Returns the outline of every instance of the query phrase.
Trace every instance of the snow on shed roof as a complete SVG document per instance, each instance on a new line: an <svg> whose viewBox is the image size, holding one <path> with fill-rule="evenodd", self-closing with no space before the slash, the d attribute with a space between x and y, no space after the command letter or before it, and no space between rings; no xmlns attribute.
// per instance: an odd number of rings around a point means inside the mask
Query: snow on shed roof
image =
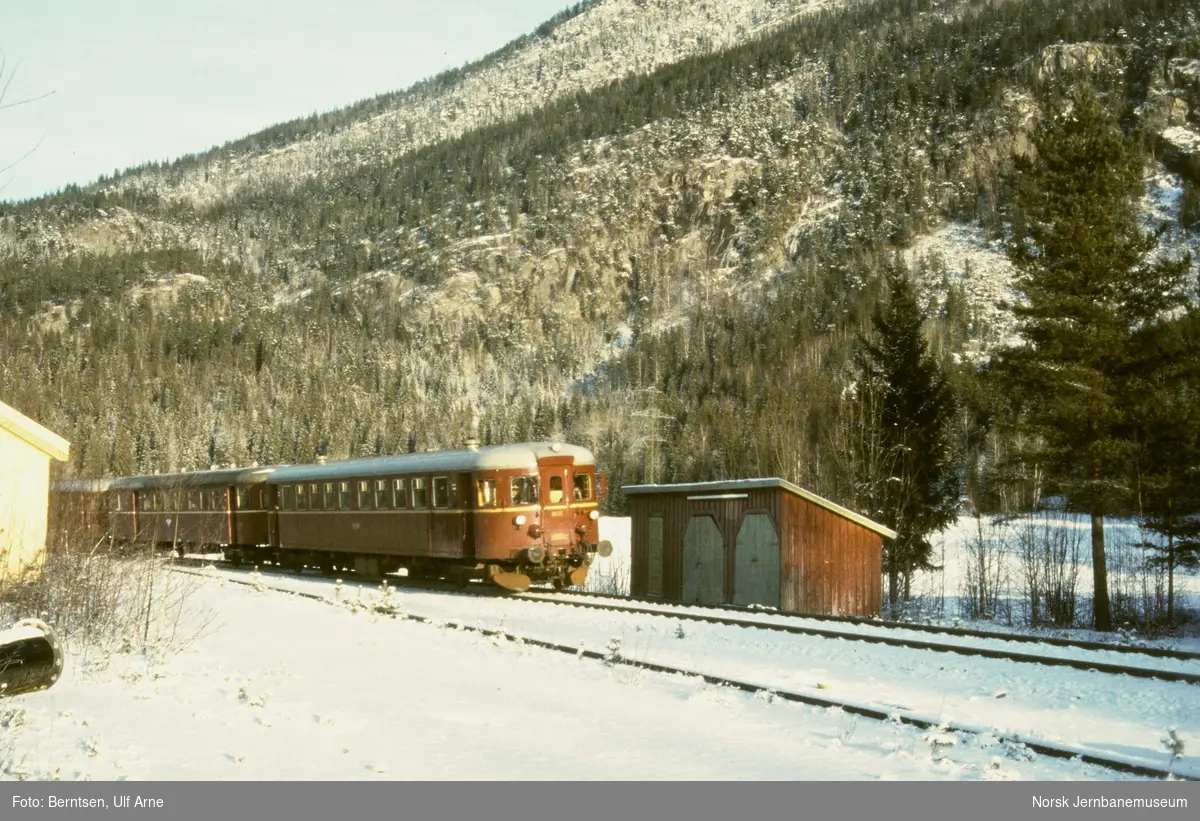
<svg viewBox="0 0 1200 821"><path fill-rule="evenodd" d="M889 528L780 478L758 478L754 479L735 480L682 484L625 486L621 490L628 495L645 495L657 493L707 493L727 491L740 491L752 489L781 488L789 492L887 538L895 538L898 534Z"/></svg>
<svg viewBox="0 0 1200 821"><path fill-rule="evenodd" d="M59 461L66 461L69 454L69 442L51 431L2 402L0 402L0 429L6 430L43 453Z"/></svg>

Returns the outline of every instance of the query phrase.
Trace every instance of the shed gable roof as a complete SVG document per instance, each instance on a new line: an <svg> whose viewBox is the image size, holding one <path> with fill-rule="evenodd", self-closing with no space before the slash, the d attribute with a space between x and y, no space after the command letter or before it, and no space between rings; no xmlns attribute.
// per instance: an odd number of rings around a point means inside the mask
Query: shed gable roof
<svg viewBox="0 0 1200 821"><path fill-rule="evenodd" d="M60 461L66 461L69 454L69 442L0 401L0 429L6 430L48 456Z"/></svg>
<svg viewBox="0 0 1200 821"><path fill-rule="evenodd" d="M679 493L741 491L752 489L781 488L831 512L887 538L895 538L898 534L893 530L839 505L780 478L759 478L751 479L664 485L638 485L622 487L622 491L628 495L645 495L657 493Z"/></svg>

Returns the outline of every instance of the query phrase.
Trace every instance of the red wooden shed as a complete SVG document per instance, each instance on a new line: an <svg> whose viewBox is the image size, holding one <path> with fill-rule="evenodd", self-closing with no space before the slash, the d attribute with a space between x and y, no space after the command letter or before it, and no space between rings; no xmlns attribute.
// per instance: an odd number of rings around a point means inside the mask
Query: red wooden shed
<svg viewBox="0 0 1200 821"><path fill-rule="evenodd" d="M894 531L780 478L753 479L689 484L627 486L622 489L631 502L632 545L631 594L685 603L759 605L794 613L871 616L880 613L882 538L895 538Z"/></svg>

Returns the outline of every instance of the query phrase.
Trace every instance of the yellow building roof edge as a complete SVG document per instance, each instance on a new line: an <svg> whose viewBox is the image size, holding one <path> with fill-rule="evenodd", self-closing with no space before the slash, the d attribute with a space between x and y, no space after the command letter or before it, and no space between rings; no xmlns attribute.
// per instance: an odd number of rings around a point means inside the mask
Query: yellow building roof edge
<svg viewBox="0 0 1200 821"><path fill-rule="evenodd" d="M41 425L0 401L0 429L7 430L42 452L59 461L67 461L69 453L69 442Z"/></svg>

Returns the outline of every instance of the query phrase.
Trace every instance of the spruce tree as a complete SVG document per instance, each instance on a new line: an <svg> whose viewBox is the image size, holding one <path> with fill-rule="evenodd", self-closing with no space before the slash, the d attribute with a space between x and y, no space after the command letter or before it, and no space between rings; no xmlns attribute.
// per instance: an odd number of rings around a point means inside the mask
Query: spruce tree
<svg viewBox="0 0 1200 821"><path fill-rule="evenodd" d="M1158 237L1142 230L1135 205L1144 191L1143 160L1134 138L1127 138L1091 88L1080 85L1065 99L1050 102L1032 137L1033 156L1019 155L1015 160L1014 188L1017 211L1006 251L1018 271L1017 288L1023 300L1015 308L1022 343L1003 351L996 362L1017 402L1018 421L1039 445L1020 457L1041 466L1072 508L1091 515L1095 628L1111 630L1104 533L1104 515L1129 509L1131 498L1128 470L1134 450L1130 433L1134 400L1130 393L1134 333L1182 302L1181 283L1185 265L1150 260Z"/></svg>
<svg viewBox="0 0 1200 821"><path fill-rule="evenodd" d="M889 581L889 603L894 611L901 599L901 578L906 599L914 570L932 568L931 534L943 530L955 520L960 489L959 469L953 448L951 427L957 405L940 362L931 353L923 331L924 319L906 272L896 264L887 271L888 299L877 306L872 319L873 338L861 338L856 353L860 406L868 409L863 433L864 452L858 462L864 474L859 484L866 497L860 501L882 522L898 532L897 538L886 541L883 562Z"/></svg>
<svg viewBox="0 0 1200 821"><path fill-rule="evenodd" d="M1161 541L1143 542L1151 564L1165 568L1167 577L1166 617L1169 624L1175 620L1175 577L1177 568L1200 568L1200 377L1200 311L1193 309L1182 316L1162 321L1138 334L1137 347L1141 353L1130 372L1135 376L1132 393L1137 398L1135 438L1138 447L1135 479L1138 498L1138 510L1143 526L1161 537Z"/></svg>

